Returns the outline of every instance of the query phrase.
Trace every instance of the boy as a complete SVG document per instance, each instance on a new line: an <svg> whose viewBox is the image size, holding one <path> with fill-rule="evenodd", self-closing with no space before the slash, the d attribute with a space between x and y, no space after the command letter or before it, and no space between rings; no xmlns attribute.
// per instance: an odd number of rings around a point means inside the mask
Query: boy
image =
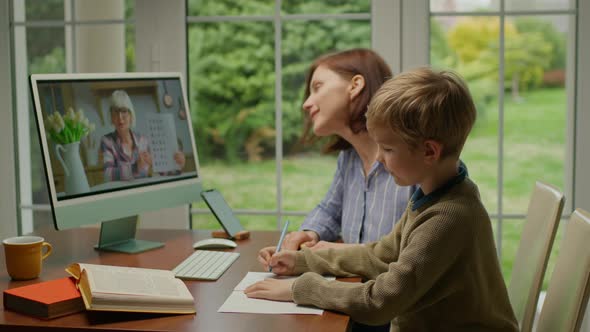
<svg viewBox="0 0 590 332"><path fill-rule="evenodd" d="M489 217L479 198L477 186L467 177L465 167L459 163L459 155L475 120L476 110L468 89L459 77L449 72L436 72L427 68L421 68L397 76L385 83L372 100L367 113L367 125L370 134L379 146L378 158L400 186L420 184L420 189L415 192L399 222L391 233L376 242L352 248L319 250L283 251L275 254L275 248L263 248L258 258L265 267L271 266L274 273L286 275L306 273L293 281L270 279L257 283L244 291L250 297L287 301L343 312L362 323L376 325L391 321L391 331L518 331L518 326L510 304L496 254ZM369 280L361 284L325 280L318 274L332 274L345 277L357 275Z"/></svg>

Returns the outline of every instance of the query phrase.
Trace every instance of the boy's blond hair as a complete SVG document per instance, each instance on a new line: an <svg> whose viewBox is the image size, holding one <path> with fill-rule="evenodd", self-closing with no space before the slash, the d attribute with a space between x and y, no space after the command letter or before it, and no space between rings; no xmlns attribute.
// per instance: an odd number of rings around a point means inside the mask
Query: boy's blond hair
<svg viewBox="0 0 590 332"><path fill-rule="evenodd" d="M469 91L463 80L456 74L450 71L435 71L427 67L423 67L400 74L389 80L377 91L370 104L367 114L367 123L369 127L387 125L408 145L416 147L426 140L435 140L443 145L441 159L450 156L459 156L468 135L476 119L476 109Z"/></svg>

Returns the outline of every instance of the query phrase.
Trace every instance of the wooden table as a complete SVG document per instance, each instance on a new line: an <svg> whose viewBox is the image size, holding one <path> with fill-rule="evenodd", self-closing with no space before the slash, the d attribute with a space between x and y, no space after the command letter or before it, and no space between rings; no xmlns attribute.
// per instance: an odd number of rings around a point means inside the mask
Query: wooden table
<svg viewBox="0 0 590 332"><path fill-rule="evenodd" d="M84 312L50 320L42 320L7 310L0 311L0 331L69 331L91 330L96 331L110 331L114 330L129 331L241 331L346 331L350 318L342 314L325 311L323 315L273 315L226 313L218 313L217 310L248 271L263 271L256 260L257 252L261 247L275 245L279 236L278 232L268 232L254 231L250 239L238 241L238 247L234 250L241 253L239 259L216 281L186 281L187 286L195 298L196 315L167 315L126 313ZM141 230L138 235L139 239L165 242L165 247L138 254L127 254L95 251L93 247L98 239L98 228L82 228L62 231L50 231L35 232L53 245L53 253L45 260L41 277L30 281L11 281L6 271L3 247L0 254L0 289L6 289L67 276L63 268L74 262L162 269L172 269L193 252L192 244L197 240L210 237L210 232L182 230Z"/></svg>

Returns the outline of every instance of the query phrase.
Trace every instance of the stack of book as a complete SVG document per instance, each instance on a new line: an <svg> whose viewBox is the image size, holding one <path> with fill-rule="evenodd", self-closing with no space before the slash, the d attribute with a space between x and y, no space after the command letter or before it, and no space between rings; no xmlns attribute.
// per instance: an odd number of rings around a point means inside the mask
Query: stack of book
<svg viewBox="0 0 590 332"><path fill-rule="evenodd" d="M173 271L140 268L86 264L75 264L69 266L65 269L72 277L42 282L21 287L4 290L4 308L44 319L49 319L85 310L96 311L115 311L176 314L192 314L196 312L194 298L182 280L175 278Z"/></svg>

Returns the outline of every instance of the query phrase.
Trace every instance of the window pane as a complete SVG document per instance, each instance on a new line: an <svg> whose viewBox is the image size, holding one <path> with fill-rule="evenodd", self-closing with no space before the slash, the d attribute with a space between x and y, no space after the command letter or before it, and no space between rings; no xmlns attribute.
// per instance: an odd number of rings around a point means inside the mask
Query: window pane
<svg viewBox="0 0 590 332"><path fill-rule="evenodd" d="M275 82L274 63L274 32L272 23L225 23L214 23L194 24L189 26L189 86L191 109L204 188L215 188L220 190L231 207L235 209L276 209L275 125L274 86Z"/></svg>
<svg viewBox="0 0 590 332"><path fill-rule="evenodd" d="M441 69L451 69L462 75L467 82L477 108L477 120L463 150L461 158L467 165L470 177L477 183L484 204L489 213L497 213L498 134L498 74L499 66L498 61L499 21L498 17L436 17L431 20L431 38L430 61L433 67Z"/></svg>
<svg viewBox="0 0 590 332"><path fill-rule="evenodd" d="M252 0L246 1L224 0L188 0L188 16L229 16L252 15L273 15L275 6L275 1L269 0Z"/></svg>
<svg viewBox="0 0 590 332"><path fill-rule="evenodd" d="M272 216L266 215L235 215L245 229L252 231L257 230L277 230L277 219L273 214ZM193 229L216 230L221 230L222 228L215 217L212 213L205 214L192 214L192 221ZM201 207L201 203L199 203L197 207Z"/></svg>
<svg viewBox="0 0 590 332"><path fill-rule="evenodd" d="M483 0L479 1L465 0L457 0L453 1L445 0L430 0L430 10L433 12L462 12L483 11L481 12L490 11L498 11L500 1L494 0Z"/></svg>
<svg viewBox="0 0 590 332"><path fill-rule="evenodd" d="M289 14L329 14L352 13L368 13L371 11L370 0L356 0L352 1L348 0L313 1L303 0L283 0L282 5L281 12Z"/></svg>
<svg viewBox="0 0 590 332"><path fill-rule="evenodd" d="M125 19L134 19L135 5L135 0L125 0Z"/></svg>
<svg viewBox="0 0 590 332"><path fill-rule="evenodd" d="M54 222L53 215L51 211L52 210L35 210L37 211L33 211L33 224L34 222L33 228L34 230L41 229L53 229L54 227ZM43 204L49 204L48 202L44 202Z"/></svg>
<svg viewBox="0 0 590 332"><path fill-rule="evenodd" d="M62 73L66 71L64 31L64 27L38 28L33 28L15 27L15 34L17 35L26 32L28 74L51 73ZM31 168L31 174L32 194L33 204L48 204L49 201L44 168L36 122L33 112L33 105L30 103L29 124ZM34 228L50 225L54 222L50 213L39 212L34 214Z"/></svg>
<svg viewBox="0 0 590 332"><path fill-rule="evenodd" d="M574 9L576 5L575 4L575 0L562 0L558 1L536 0L520 0L516 1L505 1L505 8L507 11L516 10L523 10L527 11L540 10L561 10Z"/></svg>
<svg viewBox="0 0 590 332"><path fill-rule="evenodd" d="M29 74L44 73L62 73L66 71L65 52L64 27L15 27L15 32L20 31L26 31L27 54L28 70Z"/></svg>
<svg viewBox="0 0 590 332"><path fill-rule="evenodd" d="M276 216L260 215L239 215L238 217L241 223L245 229L250 230L277 230L277 220Z"/></svg>
<svg viewBox="0 0 590 332"><path fill-rule="evenodd" d="M46 173L41 150L41 146L35 116L33 115L34 107L31 102L30 107L29 127L30 143L31 176L32 204L49 204L50 202L46 179ZM50 211L35 211L33 214L33 229L37 229L41 227L47 227L53 224L53 216Z"/></svg>
<svg viewBox="0 0 590 332"><path fill-rule="evenodd" d="M282 56L283 67L282 71L283 103L283 206L286 211L310 211L321 201L329 189L336 167L336 155L320 155L320 145L312 147L302 147L300 141L303 128L303 119L301 109L305 87L305 78L309 66L315 58L323 54L358 47L370 48L370 21L324 20L311 22L305 21L289 21L284 23L283 28ZM304 219L299 218L298 226Z"/></svg>
<svg viewBox="0 0 590 332"><path fill-rule="evenodd" d="M564 184L566 160L566 127L567 115L566 68L567 51L574 47L567 47L568 15L561 16L520 16L507 18L505 25L505 89L506 93L504 103L505 114L504 155L504 181L503 204L505 213L526 213L531 190L535 181L540 180L550 183L564 190Z"/></svg>
<svg viewBox="0 0 590 332"><path fill-rule="evenodd" d="M125 24L125 64L126 72L133 72L136 70L135 51L135 26L130 24Z"/></svg>
<svg viewBox="0 0 590 332"><path fill-rule="evenodd" d="M502 256L500 262L503 274L507 287L510 283L514 261L519 244L522 231L524 227L525 219L502 219L502 251L501 249ZM497 228L498 224L497 219L492 219L494 230L494 236L497 237Z"/></svg>
<svg viewBox="0 0 590 332"><path fill-rule="evenodd" d="M26 18L27 21L34 20L64 20L64 0L26 0L25 6Z"/></svg>
<svg viewBox="0 0 590 332"><path fill-rule="evenodd" d="M567 221L562 219L556 233L553 245L551 249L549 260L547 264L546 271L543 281L542 288L543 291L546 291L553 272L555 267L555 264L557 260L563 240L563 236L567 225Z"/></svg>
<svg viewBox="0 0 590 332"><path fill-rule="evenodd" d="M283 196L283 206L285 211L302 211L306 212L310 211L317 206L327 193L333 179L337 161L336 155L322 155L317 152L309 152L286 155L283 161L283 184L282 188ZM291 222L299 227L304 218L302 218L297 222L294 220L300 218L290 218Z"/></svg>
<svg viewBox="0 0 590 332"><path fill-rule="evenodd" d="M290 231L288 232L300 230L299 229L305 218L305 216L301 216L297 215L299 216L287 216L283 217L283 220L289 220L289 224L288 231ZM307 190L304 194L308 194Z"/></svg>

